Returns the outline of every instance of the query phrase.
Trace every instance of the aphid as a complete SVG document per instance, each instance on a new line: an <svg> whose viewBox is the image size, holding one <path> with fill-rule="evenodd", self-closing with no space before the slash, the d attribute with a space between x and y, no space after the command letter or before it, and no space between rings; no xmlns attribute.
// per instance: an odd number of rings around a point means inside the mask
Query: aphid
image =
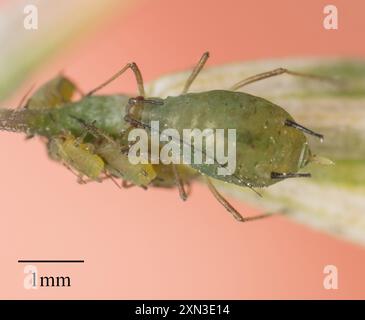
<svg viewBox="0 0 365 320"><path fill-rule="evenodd" d="M187 93L190 86L203 67L210 54L205 52L187 81L181 95L157 100L153 98L143 98L144 89L140 90L140 96L129 100L129 104L125 118L132 125L151 129L149 125L151 121L159 121L161 127L176 128L181 134L184 128L190 128L193 122L197 129L212 128L228 129L234 127L237 131L237 162L238 166L234 174L225 176L217 174L218 164L190 164L206 177L210 177L249 188L269 186L283 179L295 177L309 177L310 173L302 173L298 172L310 162L318 161L311 153L305 133L318 137L322 140L323 136L295 122L293 118L282 108L262 98L241 92L234 91L250 83L285 73L298 76L314 78L322 80L330 80L322 77L293 72L282 68L247 78L232 86L231 90L218 90L195 93ZM215 196L238 220L246 221L217 191L210 180L206 178L208 185ZM136 75L139 88L143 87L142 76Z"/></svg>
<svg viewBox="0 0 365 320"><path fill-rule="evenodd" d="M325 140L322 144L319 139L308 137L312 152L329 158L336 164L329 166L310 164L307 169L313 176L309 179L293 179L261 190L263 197L259 198L253 193L236 186L219 181L215 182L219 190L244 203L248 203L263 211L284 213L290 219L341 238L365 244L365 162L365 60L360 58L331 57L313 58L282 58L251 61L240 61L233 63L211 66L199 74L190 90L196 92L230 87L234 83L251 75L282 66L305 73L314 73L340 80L339 86L324 82L308 81L303 78L288 76L276 77L244 87L240 90L262 97L281 106L292 115L297 122L325 135ZM165 75L147 83L145 88L149 97L163 97L180 94L190 72L182 71Z"/></svg>
<svg viewBox="0 0 365 320"><path fill-rule="evenodd" d="M61 162L72 172L78 177L78 183L84 183L83 177L84 175L93 181L100 181L100 177L104 169L104 163L100 156L94 153L94 146L90 143L84 143L85 134L80 137L76 138L70 133L66 133L51 137L47 143L48 154L50 158ZM76 90L78 90L76 86L72 81L65 77L60 75L42 85L27 101L24 107L31 110L45 110L60 107L65 103L71 102L72 97ZM33 136L28 134L28 138Z"/></svg>
<svg viewBox="0 0 365 320"><path fill-rule="evenodd" d="M98 169L102 171L101 166L95 166L88 161L96 154L104 162L108 172L113 176L125 178L129 174L128 180L138 185L144 186L148 184L170 186L172 182L178 186L180 195L184 201L187 197L184 185L197 176L196 172L184 169L185 165L150 166L148 170L132 170L125 161L122 154L117 155L127 144L123 138L131 127L138 126L149 129L150 120L158 120L162 126L174 128L180 131L185 128L191 128L193 123L196 128L218 128L222 129L235 128L237 132L237 168L234 174L226 176L217 175L218 164L191 164L191 166L204 176L210 190L220 203L239 221L248 221L266 216L243 218L218 192L209 177L253 189L255 187L265 187L284 179L292 177L305 177L310 174L297 172L315 158L310 151L304 132L317 136L321 136L300 125L282 108L264 99L244 93L233 91L249 83L284 73L306 76L283 69L279 69L248 78L233 86L231 90L217 90L198 93L187 93L190 86L203 67L209 55L205 53L187 81L181 95L164 99L144 98L144 87L141 74L136 64L128 64L110 79L102 84L78 101L72 103L66 98L65 103L60 106L56 103L57 108L30 108L19 110L0 110L0 128L4 130L19 131L44 136L50 139L60 139L65 131L71 134L64 140L56 140L56 152L64 162L71 163L79 172L94 178ZM97 91L129 69L134 72L137 82L140 96L134 99L119 95L105 96L91 96ZM74 137L85 136L85 132L94 136L91 140L94 150L87 148L82 144L74 144ZM79 160L76 166L74 160L70 161L68 153ZM83 155L77 158L78 151ZM68 149L64 153L65 145Z"/></svg>
<svg viewBox="0 0 365 320"><path fill-rule="evenodd" d="M92 180L100 181L100 177L104 170L104 162L101 157L93 152L94 146L89 143L83 143L82 139L76 138L70 134L66 134L51 138L48 144L48 150L51 158L60 161L66 165L70 170L75 169L79 178L79 182L83 182L83 174Z"/></svg>
<svg viewBox="0 0 365 320"><path fill-rule="evenodd" d="M78 119L88 133L92 134L97 141L94 143L96 147L95 152L105 161L105 168L109 174L115 177L120 178L133 184L139 186L146 188L156 177L156 172L151 164L133 164L129 161L128 156L124 151L123 153L124 146L104 133L93 124L87 124L82 119Z"/></svg>

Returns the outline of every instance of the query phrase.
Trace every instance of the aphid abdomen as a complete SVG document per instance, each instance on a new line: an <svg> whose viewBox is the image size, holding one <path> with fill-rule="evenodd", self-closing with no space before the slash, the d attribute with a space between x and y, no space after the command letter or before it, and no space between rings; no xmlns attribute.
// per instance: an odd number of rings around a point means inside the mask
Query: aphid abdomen
<svg viewBox="0 0 365 320"><path fill-rule="evenodd" d="M209 176L231 183L261 187L271 185L279 180L271 178L271 172L297 172L307 161L310 154L307 144L307 140L303 133L295 129L285 126L285 121L292 118L284 109L264 99L244 93L220 90L216 90L198 93L191 93L175 97L166 98L163 105L145 105L142 115L142 123L148 123L152 120L160 120L160 130L167 128L176 128L182 137L183 129L196 128L203 130L208 128L225 130L225 147L228 143L227 138L228 129L236 129L236 169L233 175L223 176L218 174L219 164L191 164L192 167Z"/></svg>
<svg viewBox="0 0 365 320"><path fill-rule="evenodd" d="M56 138L51 139L48 148L51 158L64 162L65 164L78 171L81 175L85 175L91 179L96 180L100 176L104 169L104 162L98 155L93 153L90 148L89 144L80 143L72 136L67 135L66 137Z"/></svg>
<svg viewBox="0 0 365 320"><path fill-rule="evenodd" d="M30 109L42 109L53 108L61 105L65 103L70 102L73 95L76 89L75 84L65 77L61 75L50 80L40 87L31 97L27 102L26 106Z"/></svg>
<svg viewBox="0 0 365 320"><path fill-rule="evenodd" d="M77 143L73 140L68 140L64 143L63 147L69 158L73 166L80 172L92 179L97 179L103 171L104 167L104 163L102 159L97 155L92 153L89 148L88 144L81 144L77 145Z"/></svg>

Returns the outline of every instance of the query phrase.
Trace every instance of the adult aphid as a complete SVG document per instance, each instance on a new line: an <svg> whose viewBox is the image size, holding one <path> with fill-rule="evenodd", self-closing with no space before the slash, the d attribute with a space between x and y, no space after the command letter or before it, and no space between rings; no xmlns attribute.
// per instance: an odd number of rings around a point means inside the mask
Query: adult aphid
<svg viewBox="0 0 365 320"><path fill-rule="evenodd" d="M323 140L323 136L295 122L293 118L282 108L262 98L235 91L250 83L286 73L291 75L323 80L333 81L332 79L299 73L280 68L247 78L232 86L231 90L218 90L195 93L187 93L192 83L207 61L209 54L204 53L185 85L181 95L164 99L144 98L144 92L142 78L137 69L134 70L140 92L138 97L130 99L125 120L136 126L143 127L150 130L149 122L158 120L161 126L176 129L181 133L186 128L191 128L192 124L199 129L209 128L224 129L235 128L237 132L237 168L234 174L225 176L217 174L219 165L217 163L208 165L191 163L191 166L204 175L211 190L216 197L238 220L246 221L217 191L208 177L251 188L258 187L266 187L284 179L299 177L310 177L309 173L298 172L310 162L326 163L326 161L312 155L304 132Z"/></svg>

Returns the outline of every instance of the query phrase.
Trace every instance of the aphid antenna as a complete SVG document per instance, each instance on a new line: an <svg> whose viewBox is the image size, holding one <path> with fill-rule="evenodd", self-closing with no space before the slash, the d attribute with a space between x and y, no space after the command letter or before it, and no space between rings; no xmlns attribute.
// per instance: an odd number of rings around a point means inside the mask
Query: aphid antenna
<svg viewBox="0 0 365 320"><path fill-rule="evenodd" d="M23 106L23 104L29 96L33 89L34 89L35 85L35 83L33 83L25 93L22 97L17 106L17 109L19 109L23 107L26 108L27 106L27 104Z"/></svg>
<svg viewBox="0 0 365 320"><path fill-rule="evenodd" d="M129 189L127 188L135 187L135 184L131 183L127 182L129 181L123 180L122 181L122 188Z"/></svg>
<svg viewBox="0 0 365 320"><path fill-rule="evenodd" d="M286 121L285 119L285 125L291 127L292 127L301 131L305 133L309 134L318 138L322 141L321 142L323 141L324 137L323 135L315 132L295 122L291 120L287 119Z"/></svg>
<svg viewBox="0 0 365 320"><path fill-rule="evenodd" d="M186 94L188 91L191 85L194 81L197 76L203 68L209 58L210 55L208 51L206 52L204 52L200 59L198 63L194 68L187 81L186 82L182 92L182 94Z"/></svg>
<svg viewBox="0 0 365 320"><path fill-rule="evenodd" d="M276 69L258 74L255 75L242 80L235 84L236 85L231 86L230 90L235 91L249 84L269 78L277 76L284 74L288 74L294 76L328 82L338 86L343 85L343 81L335 78L317 75L298 72L289 70L285 68L276 68Z"/></svg>
<svg viewBox="0 0 365 320"><path fill-rule="evenodd" d="M176 164L172 164L172 168L175 179L176 180L180 198L184 201L186 201L188 196L185 189L183 180L181 178L179 174L177 169Z"/></svg>

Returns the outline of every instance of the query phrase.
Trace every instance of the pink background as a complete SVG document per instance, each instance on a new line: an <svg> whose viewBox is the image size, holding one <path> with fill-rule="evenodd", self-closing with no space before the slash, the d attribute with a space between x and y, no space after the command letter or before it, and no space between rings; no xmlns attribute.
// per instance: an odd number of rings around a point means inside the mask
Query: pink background
<svg viewBox="0 0 365 320"><path fill-rule="evenodd" d="M214 199L203 185L194 184L192 195L185 204L179 200L177 190L139 189L119 190L110 182L80 186L66 169L47 158L44 146L36 139L25 141L24 136L1 132L0 137L1 154L0 213L0 298L119 298L123 299L146 298L216 298L220 299L277 298L365 298L365 249L299 225L282 216L247 224L236 223ZM164 73L191 67L205 50L211 51L210 65L261 58L314 55L323 56L337 55L365 57L364 33L365 27L365 3L360 0L333 0L339 11L339 31L327 31L322 28L323 8L329 1L255 0L250 1L170 0L132 2L127 11L116 12L100 29L91 29L89 35L67 47L28 80L14 98L5 104L14 104L33 82L41 83L61 70L71 77L86 91L96 86L127 62L134 60L138 63L147 82ZM23 289L23 265L17 263L17 259L85 259L85 264L65 265L38 265L38 271L44 275L68 275L72 277L72 288ZM339 275L339 290L325 290L323 286L323 267L329 264L337 265ZM135 85L132 76L126 76L104 89L105 94L122 91L135 92ZM255 213L254 209L232 200L241 212Z"/></svg>

